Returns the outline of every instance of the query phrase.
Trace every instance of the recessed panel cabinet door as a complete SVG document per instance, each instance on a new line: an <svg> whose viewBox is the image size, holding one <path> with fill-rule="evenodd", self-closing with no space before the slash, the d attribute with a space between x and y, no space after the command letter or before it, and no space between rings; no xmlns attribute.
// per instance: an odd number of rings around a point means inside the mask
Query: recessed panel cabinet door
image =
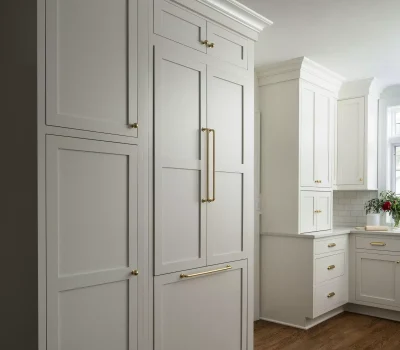
<svg viewBox="0 0 400 350"><path fill-rule="evenodd" d="M247 350L247 261L238 261L233 263L210 266L204 268L157 276L154 280L154 350Z"/></svg>
<svg viewBox="0 0 400 350"><path fill-rule="evenodd" d="M317 227L318 231L329 230L332 228L332 192L316 192L315 194L317 198Z"/></svg>
<svg viewBox="0 0 400 350"><path fill-rule="evenodd" d="M399 258L395 256L387 255L364 253L357 253L356 266L356 300L366 302L391 306L400 306L400 269Z"/></svg>
<svg viewBox="0 0 400 350"><path fill-rule="evenodd" d="M248 253L248 236L253 233L254 219L253 215L254 153L254 146L253 115L250 109L251 101L250 84L247 78L228 72L220 71L208 66L207 93L207 126L211 129L210 136L210 164L208 173L210 186L208 197L213 200L207 204L207 265L246 258ZM213 158L215 154L215 168Z"/></svg>
<svg viewBox="0 0 400 350"><path fill-rule="evenodd" d="M365 137L364 122L365 115L364 98L351 99L338 101L337 126L337 185L364 185L364 138Z"/></svg>
<svg viewBox="0 0 400 350"><path fill-rule="evenodd" d="M177 44L162 41L156 46L154 71L155 86L154 147L155 235L155 273L159 274L206 266L206 203L201 203L206 196L205 188L206 182L206 167L205 148L207 134L201 130L206 126L206 65L199 62L197 55L202 54Z"/></svg>
<svg viewBox="0 0 400 350"><path fill-rule="evenodd" d="M316 211L317 206L316 193L311 191L301 191L300 206L300 229L301 233L304 233L317 231L317 222L316 215L317 215Z"/></svg>
<svg viewBox="0 0 400 350"><path fill-rule="evenodd" d="M46 235L47 249L47 333L48 349L57 350L93 349L102 350L136 350L138 342L138 282L141 277L132 273L138 266L138 204L144 199L138 198L138 159L136 146L53 136L46 136L46 161L47 231Z"/></svg>
<svg viewBox="0 0 400 350"><path fill-rule="evenodd" d="M147 6L146 0L46 0L46 124L55 126L136 137L137 129L129 127L138 121L138 44L138 13L141 6Z"/></svg>

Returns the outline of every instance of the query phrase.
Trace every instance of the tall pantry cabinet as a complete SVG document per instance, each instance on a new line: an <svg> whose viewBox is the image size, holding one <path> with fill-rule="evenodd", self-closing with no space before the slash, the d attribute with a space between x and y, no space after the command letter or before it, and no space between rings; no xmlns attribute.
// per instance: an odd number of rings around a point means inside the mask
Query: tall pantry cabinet
<svg viewBox="0 0 400 350"><path fill-rule="evenodd" d="M9 321L0 347L9 349L70 350L206 349L231 350L252 349L253 246L253 110L254 44L260 31L271 22L240 4L232 1L186 0L37 0L36 6L26 0L26 11L18 18L20 2L7 8L7 22L12 29L9 46L16 49L4 56L9 89L4 103L12 118L6 118L4 139L10 152L4 159L6 188L4 194L8 201L3 258L5 266L15 260L13 272L5 275L11 287L3 299L8 301L3 310ZM25 338L19 335L21 329L27 329Z"/></svg>

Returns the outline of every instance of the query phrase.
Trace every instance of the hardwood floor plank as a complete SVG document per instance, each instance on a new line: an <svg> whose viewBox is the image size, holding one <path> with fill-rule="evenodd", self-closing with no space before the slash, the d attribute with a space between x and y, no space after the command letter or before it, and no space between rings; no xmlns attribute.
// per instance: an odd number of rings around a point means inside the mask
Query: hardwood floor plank
<svg viewBox="0 0 400 350"><path fill-rule="evenodd" d="M257 321L255 324L255 346L254 350L341 350L345 349L352 350L375 350L379 349L390 350L400 350L400 323L398 322L345 312L306 331L301 330L265 321Z"/></svg>

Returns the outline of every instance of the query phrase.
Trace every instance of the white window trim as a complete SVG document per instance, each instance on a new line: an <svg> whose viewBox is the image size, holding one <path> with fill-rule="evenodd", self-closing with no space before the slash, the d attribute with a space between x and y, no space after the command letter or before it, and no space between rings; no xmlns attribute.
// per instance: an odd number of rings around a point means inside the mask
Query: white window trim
<svg viewBox="0 0 400 350"><path fill-rule="evenodd" d="M392 138L392 139L398 141L397 143L395 142L391 142L391 160L392 158L391 165L391 185L390 187L391 191L396 192L396 147L400 147L400 137Z"/></svg>
<svg viewBox="0 0 400 350"><path fill-rule="evenodd" d="M396 114L399 113L400 113L400 106L396 106L394 107L390 107L388 110L388 114L390 115L392 127L391 129L392 133L391 137L400 137L400 134L396 134Z"/></svg>

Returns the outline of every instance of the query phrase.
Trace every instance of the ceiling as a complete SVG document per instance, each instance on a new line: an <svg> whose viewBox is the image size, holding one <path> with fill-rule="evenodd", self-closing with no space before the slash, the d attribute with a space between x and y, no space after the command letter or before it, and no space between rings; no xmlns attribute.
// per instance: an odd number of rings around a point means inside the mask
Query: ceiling
<svg viewBox="0 0 400 350"><path fill-rule="evenodd" d="M256 46L256 62L257 66L303 56L307 57L343 76L348 80L354 80L373 77L378 78L382 87L395 84L400 84L400 0L239 0L240 2L273 21L273 25L264 29Z"/></svg>

